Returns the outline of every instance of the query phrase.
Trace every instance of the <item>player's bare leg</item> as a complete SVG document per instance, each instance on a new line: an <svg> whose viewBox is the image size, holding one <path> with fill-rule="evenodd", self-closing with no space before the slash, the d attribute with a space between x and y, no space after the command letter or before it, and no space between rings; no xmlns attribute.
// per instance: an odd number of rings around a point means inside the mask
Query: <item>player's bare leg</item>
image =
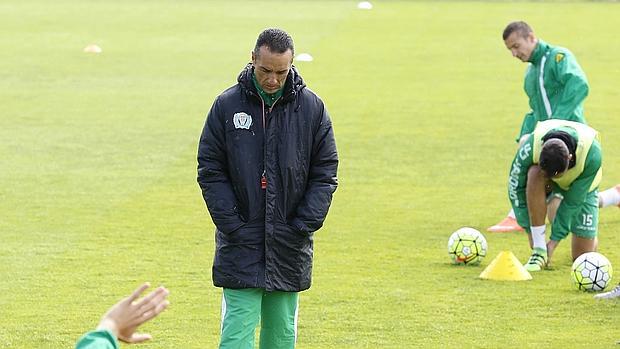
<svg viewBox="0 0 620 349"><path fill-rule="evenodd" d="M532 247L532 254L529 260L524 266L528 271L540 271L546 266L548 257L547 254L547 245L545 235L545 218L547 214L546 191L547 180L543 172L537 164L529 168L528 172L526 192L528 212L530 220L530 232L529 236Z"/></svg>
<svg viewBox="0 0 620 349"><path fill-rule="evenodd" d="M590 239L577 236L573 234L572 239L572 257L573 261L578 258L582 254L588 252L593 252L597 250L598 245L598 241L597 237Z"/></svg>

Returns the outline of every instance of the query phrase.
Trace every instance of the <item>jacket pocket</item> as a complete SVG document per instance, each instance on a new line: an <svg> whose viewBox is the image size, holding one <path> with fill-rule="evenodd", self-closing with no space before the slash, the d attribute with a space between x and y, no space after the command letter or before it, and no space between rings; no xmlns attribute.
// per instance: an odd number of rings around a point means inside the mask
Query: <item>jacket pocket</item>
<svg viewBox="0 0 620 349"><path fill-rule="evenodd" d="M288 265L294 270L300 271L304 268L303 264L311 263L313 251L313 240L311 235L287 224L278 224L274 232L274 248L277 249L277 253L283 263Z"/></svg>

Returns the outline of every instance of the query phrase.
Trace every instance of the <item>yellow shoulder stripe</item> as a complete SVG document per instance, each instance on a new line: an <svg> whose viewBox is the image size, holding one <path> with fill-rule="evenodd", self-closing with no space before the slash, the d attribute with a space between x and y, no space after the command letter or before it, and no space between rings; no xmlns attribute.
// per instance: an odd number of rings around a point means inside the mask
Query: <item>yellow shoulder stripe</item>
<svg viewBox="0 0 620 349"><path fill-rule="evenodd" d="M562 53L557 53L555 57L555 61L558 63L564 58L564 54Z"/></svg>

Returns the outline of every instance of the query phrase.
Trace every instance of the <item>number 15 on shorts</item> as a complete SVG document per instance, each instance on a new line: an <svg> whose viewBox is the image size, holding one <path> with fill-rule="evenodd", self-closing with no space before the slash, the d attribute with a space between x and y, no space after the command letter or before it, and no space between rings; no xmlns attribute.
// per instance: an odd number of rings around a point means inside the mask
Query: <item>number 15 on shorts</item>
<svg viewBox="0 0 620 349"><path fill-rule="evenodd" d="M588 227L592 226L593 222L593 215L591 214L582 214L582 219L583 217L582 223L584 226L588 226Z"/></svg>

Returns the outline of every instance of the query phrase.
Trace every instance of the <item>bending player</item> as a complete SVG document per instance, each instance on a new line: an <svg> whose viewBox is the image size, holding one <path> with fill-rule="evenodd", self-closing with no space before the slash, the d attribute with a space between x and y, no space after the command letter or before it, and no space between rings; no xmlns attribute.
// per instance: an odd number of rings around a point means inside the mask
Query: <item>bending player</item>
<svg viewBox="0 0 620 349"><path fill-rule="evenodd" d="M526 22L518 21L510 23L504 30L503 37L505 45L511 52L513 56L528 65L525 77L524 88L529 100L530 111L525 115L517 141L522 144L527 134L532 133L538 122L550 119L560 119L586 123L583 113L583 103L588 94L589 89L587 79L575 57L568 49L551 45L536 37L531 27ZM598 207L616 206L620 207L620 184L599 193ZM524 230L518 225L513 210L506 218L487 230L491 232L499 232L520 231Z"/></svg>
<svg viewBox="0 0 620 349"><path fill-rule="evenodd" d="M601 163L602 159L601 149L595 130L581 123L562 120L549 120L538 123L533 132L525 137L512 163L509 178L509 198L519 225L526 228L532 253L525 267L528 271L540 271L548 265L552 255L559 242L572 232L572 256L573 260L583 253L596 250L598 243L597 237L598 217L598 186L602 177ZM550 241L546 241L545 228L545 218L547 214L551 223Z"/></svg>

